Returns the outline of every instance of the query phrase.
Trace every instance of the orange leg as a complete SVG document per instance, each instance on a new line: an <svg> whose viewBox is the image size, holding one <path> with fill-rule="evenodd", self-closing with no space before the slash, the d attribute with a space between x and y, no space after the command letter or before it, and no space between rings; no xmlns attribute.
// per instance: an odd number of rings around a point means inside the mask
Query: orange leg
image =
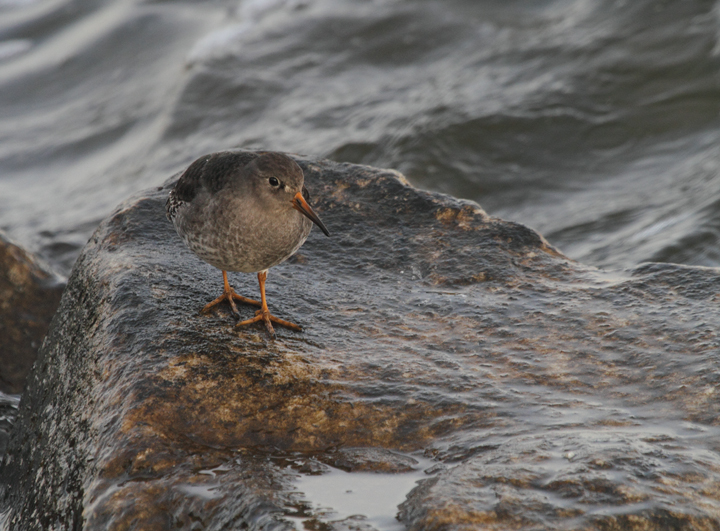
<svg viewBox="0 0 720 531"><path fill-rule="evenodd" d="M238 295L229 284L227 276L227 272L222 270L224 285L224 290L221 296L206 305L202 308L201 313L207 313L215 306L225 300L229 301L233 314L237 320L240 316L234 301L235 300L248 304L258 306L263 306L260 302Z"/></svg>
<svg viewBox="0 0 720 531"><path fill-rule="evenodd" d="M265 283L267 276L267 271L258 272L258 278L261 294L261 309L256 311L256 317L240 322L235 325L237 327L248 325L263 320L271 337L275 335L274 329L272 325L273 322L279 325L295 331L302 331L301 327L293 323L278 318L270 314L267 304L265 290Z"/></svg>

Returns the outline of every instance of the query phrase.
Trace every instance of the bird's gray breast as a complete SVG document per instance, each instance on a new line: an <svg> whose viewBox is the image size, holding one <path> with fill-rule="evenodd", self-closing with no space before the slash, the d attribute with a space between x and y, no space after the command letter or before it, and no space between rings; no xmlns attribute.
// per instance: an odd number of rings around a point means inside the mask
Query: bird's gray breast
<svg viewBox="0 0 720 531"><path fill-rule="evenodd" d="M279 264L294 254L306 240L313 223L289 205L280 205L273 208L258 203L240 199L235 194L208 194L204 192L189 203L183 203L176 209L173 221L177 231L187 245L199 258L222 270L249 272L261 271Z"/></svg>

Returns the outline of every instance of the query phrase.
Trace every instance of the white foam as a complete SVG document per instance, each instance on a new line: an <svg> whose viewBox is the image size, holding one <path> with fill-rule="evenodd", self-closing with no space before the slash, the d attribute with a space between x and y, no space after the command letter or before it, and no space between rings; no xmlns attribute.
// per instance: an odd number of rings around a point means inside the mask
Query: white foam
<svg viewBox="0 0 720 531"><path fill-rule="evenodd" d="M188 54L186 61L188 64L192 64L222 57L227 54L233 43L237 42L239 39L250 27L250 23L240 23L224 27L207 35L195 43Z"/></svg>
<svg viewBox="0 0 720 531"><path fill-rule="evenodd" d="M21 54L31 49L33 45L33 41L29 39L12 39L14 40L0 41L0 60L4 60Z"/></svg>
<svg viewBox="0 0 720 531"><path fill-rule="evenodd" d="M192 64L209 60L221 58L232 52L245 34L255 27L265 18L272 14L295 9L301 5L305 5L305 0L245 0L239 6L237 12L239 22L225 26L214 31L199 40L191 49L187 57L187 63Z"/></svg>

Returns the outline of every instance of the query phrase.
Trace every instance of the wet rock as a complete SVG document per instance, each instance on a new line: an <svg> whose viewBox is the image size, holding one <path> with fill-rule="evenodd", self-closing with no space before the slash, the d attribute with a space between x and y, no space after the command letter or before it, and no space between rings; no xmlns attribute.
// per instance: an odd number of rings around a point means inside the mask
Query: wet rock
<svg viewBox="0 0 720 531"><path fill-rule="evenodd" d="M196 312L221 290L221 274L188 252L163 216L168 185L130 200L100 225L78 260L27 389L0 477L6 481L2 499L9 529L295 529L286 517L298 513L291 486L297 471L289 462L330 464L352 470L402 473L416 452L436 460L426 479L408 494L398 516L412 530L549 528L584 529L711 529L720 526L719 387L720 274L717 270L652 263L632 271L605 273L568 260L531 229L487 216L476 204L416 190L395 173L356 165L301 160L316 209L334 236L328 239L315 231L295 259L269 271L268 301L275 314L306 326L303 334L280 330L278 340L269 342L261 328L236 331L227 308L205 317ZM253 275L230 275L236 291L251 296L258 289ZM350 525L325 523L329 530Z"/></svg>
<svg viewBox="0 0 720 531"><path fill-rule="evenodd" d="M58 306L64 285L64 281L29 253L9 240L5 234L0 231L0 339L0 392L16 394L21 392L27 375L36 358L37 352L47 332L50 321Z"/></svg>
<svg viewBox="0 0 720 531"><path fill-rule="evenodd" d="M342 448L334 453L328 453L322 456L326 463L339 469L352 472L400 473L409 472L415 470L418 464L417 460L409 456L400 454L381 448Z"/></svg>

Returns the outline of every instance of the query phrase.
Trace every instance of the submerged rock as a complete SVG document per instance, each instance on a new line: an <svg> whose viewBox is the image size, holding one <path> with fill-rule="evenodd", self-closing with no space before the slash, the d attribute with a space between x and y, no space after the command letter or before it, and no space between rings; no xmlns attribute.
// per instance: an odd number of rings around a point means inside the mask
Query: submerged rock
<svg viewBox="0 0 720 531"><path fill-rule="evenodd" d="M0 339L0 392L16 394L21 392L27 375L36 358L37 352L47 332L50 321L58 306L64 285L63 281L46 266L42 265L38 260L25 250L11 242L4 233L0 232Z"/></svg>
<svg viewBox="0 0 720 531"><path fill-rule="evenodd" d="M327 239L316 231L294 259L269 271L268 300L274 314L305 326L303 334L280 330L277 341L268 341L262 329L235 330L227 308L205 317L197 311L221 291L221 274L189 253L163 216L169 183L126 202L99 227L78 260L27 389L0 476L5 480L3 499L6 529L295 529L288 516L298 514L298 499L291 482L298 472L319 473L327 463L347 470L402 473L416 465L409 453L436 461L399 509L399 518L411 530L543 528L590 529L708 529L720 526L719 381L720 274L717 270L651 263L633 271L606 273L570 261L527 227L489 217L476 204L413 189L396 173L361 166L300 160L316 209L334 236ZM257 288L253 275L230 275L235 291L251 297ZM327 529L369 528L359 522L323 522Z"/></svg>

